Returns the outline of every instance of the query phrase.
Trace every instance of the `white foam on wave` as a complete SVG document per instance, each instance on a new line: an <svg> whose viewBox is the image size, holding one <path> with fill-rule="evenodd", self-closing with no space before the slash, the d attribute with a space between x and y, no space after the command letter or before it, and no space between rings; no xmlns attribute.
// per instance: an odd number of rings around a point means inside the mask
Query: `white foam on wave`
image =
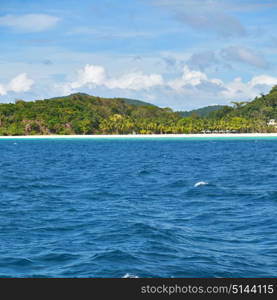
<svg viewBox="0 0 277 300"><path fill-rule="evenodd" d="M127 273L121 278L140 278L138 276Z"/></svg>
<svg viewBox="0 0 277 300"><path fill-rule="evenodd" d="M193 186L195 187L204 186L202 185L207 185L208 183L209 182L201 181L199 182L198 182Z"/></svg>

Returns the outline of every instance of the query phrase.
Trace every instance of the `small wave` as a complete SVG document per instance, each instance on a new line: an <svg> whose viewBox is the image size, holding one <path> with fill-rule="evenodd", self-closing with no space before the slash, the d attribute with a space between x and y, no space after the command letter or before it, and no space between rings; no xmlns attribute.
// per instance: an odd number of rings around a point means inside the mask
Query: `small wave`
<svg viewBox="0 0 277 300"><path fill-rule="evenodd" d="M68 253L49 253L47 254L37 258L41 261L48 262L60 262L73 261L80 257L79 256L79 255L72 254Z"/></svg>
<svg viewBox="0 0 277 300"><path fill-rule="evenodd" d="M128 232L129 230L131 234L135 236L139 236L145 238L147 238L148 242L158 239L161 242L177 242L178 238L178 237L173 229L167 228L163 228L156 226L143 223L135 223L128 227Z"/></svg>
<svg viewBox="0 0 277 300"><path fill-rule="evenodd" d="M202 185L207 185L210 183L203 181L199 181L201 182L197 182L194 186L195 187L204 186Z"/></svg>
<svg viewBox="0 0 277 300"><path fill-rule="evenodd" d="M140 278L138 276L131 274L127 273L121 278Z"/></svg>
<svg viewBox="0 0 277 300"><path fill-rule="evenodd" d="M146 170L141 170L137 173L140 175L147 175L151 173L150 171Z"/></svg>
<svg viewBox="0 0 277 300"><path fill-rule="evenodd" d="M141 261L135 256L127 252L119 250L110 250L112 251L108 251L96 254L92 257L92 260L98 262L104 261L115 262L123 262L128 264L129 263L137 263Z"/></svg>
<svg viewBox="0 0 277 300"><path fill-rule="evenodd" d="M0 267L15 267L13 266L20 267L28 267L34 263L34 261L30 259L26 258L7 257L6 257L5 260L5 262L0 261Z"/></svg>

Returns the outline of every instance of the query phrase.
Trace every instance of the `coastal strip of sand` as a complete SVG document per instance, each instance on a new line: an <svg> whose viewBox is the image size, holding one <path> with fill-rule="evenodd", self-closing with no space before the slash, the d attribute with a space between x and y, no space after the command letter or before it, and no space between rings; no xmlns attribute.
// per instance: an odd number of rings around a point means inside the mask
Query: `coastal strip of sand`
<svg viewBox="0 0 277 300"><path fill-rule="evenodd" d="M277 133L233 133L231 134L141 134L119 135L40 135L18 136L0 136L0 140L11 139L106 139L141 139L139 138L148 139L153 139L176 138L201 138L199 139L206 138L277 138Z"/></svg>

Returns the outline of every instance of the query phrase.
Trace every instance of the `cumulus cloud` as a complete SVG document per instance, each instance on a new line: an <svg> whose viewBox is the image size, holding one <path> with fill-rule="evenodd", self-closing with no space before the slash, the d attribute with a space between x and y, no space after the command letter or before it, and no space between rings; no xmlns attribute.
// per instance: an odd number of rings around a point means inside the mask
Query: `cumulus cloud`
<svg viewBox="0 0 277 300"><path fill-rule="evenodd" d="M6 94L6 90L4 86L1 84L0 85L0 96L1 96Z"/></svg>
<svg viewBox="0 0 277 300"><path fill-rule="evenodd" d="M5 84L0 84L0 94L1 96L5 95L9 92L14 92L16 93L25 92L29 91L34 83L34 81L28 77L26 73L21 73L23 74L20 74L11 80L8 84L4 85Z"/></svg>
<svg viewBox="0 0 277 300"><path fill-rule="evenodd" d="M236 46L229 46L217 51L203 51L194 53L185 62L191 69L196 70L205 71L210 70L217 71L220 69L227 69L229 70L234 68L233 63L244 64L261 69L266 69L270 67L270 64L262 54L252 49L244 47Z"/></svg>
<svg viewBox="0 0 277 300"><path fill-rule="evenodd" d="M216 66L219 62L218 58L217 58L215 53L212 51L203 51L201 52L195 53L191 55L191 56L187 62L187 64L190 68L194 69L198 69L202 71L210 67Z"/></svg>
<svg viewBox="0 0 277 300"><path fill-rule="evenodd" d="M243 80L239 77L228 81L224 81L218 78L212 77L206 72L190 68L188 65L183 66L182 73L174 78L168 78L164 77L160 74L146 74L142 72L138 72L126 73L118 77L110 76L103 66L91 65L86 65L77 72L75 80L63 84L59 87L64 94L90 89L95 89L100 88L104 91L109 91L112 95L120 93L128 93L128 97L143 98L147 95L152 95L152 99L155 99L156 104L173 107L177 109L203 106L216 103L226 104L236 100L245 101L250 100L262 93L268 92L273 86L277 84L277 77L265 75L254 76L247 81Z"/></svg>
<svg viewBox="0 0 277 300"><path fill-rule="evenodd" d="M251 79L249 81L243 82L243 80L239 77L230 82L225 84L226 89L222 92L222 96L224 96L224 98L233 100L237 99L242 100L250 100L257 96L261 93L268 92L271 88L272 86L277 85L277 77L274 77L266 75L261 75L259 76L255 76Z"/></svg>
<svg viewBox="0 0 277 300"><path fill-rule="evenodd" d="M273 86L277 84L277 78L275 77L270 76L266 75L259 75L261 76L256 76L252 78L250 82L251 86L265 85L269 86Z"/></svg>
<svg viewBox="0 0 277 300"><path fill-rule="evenodd" d="M219 87L223 86L223 82L221 80L217 79L209 79L207 75L203 72L194 70L191 70L186 64L183 69L182 77L171 80L168 82L168 86L177 91L183 91L183 89L190 87L196 87L201 85L202 84L206 84L215 85Z"/></svg>
<svg viewBox="0 0 277 300"><path fill-rule="evenodd" d="M252 99L261 93L268 92L272 86L277 85L277 77L270 76L264 75L255 76L248 81L244 81L239 77L235 78L228 82L224 82L217 78L211 78L205 73L200 71L192 70L187 66L185 66L181 77L171 80L166 83L171 89L177 93L185 96L188 95L192 96L193 94L196 99L200 95L203 97L208 98L213 95L214 95L216 99L227 101L240 100L248 100Z"/></svg>
<svg viewBox="0 0 277 300"><path fill-rule="evenodd" d="M228 60L233 61L240 62L254 66L258 68L268 68L269 64L264 57L260 54L248 48L235 46L231 46L226 48L222 49L221 53L222 57Z"/></svg>
<svg viewBox="0 0 277 300"><path fill-rule="evenodd" d="M55 26L59 20L59 18L57 17L44 14L26 14L24 15L7 15L0 17L0 26L3 26L11 28L18 31L29 32L40 32L51 28Z"/></svg>
<svg viewBox="0 0 277 300"><path fill-rule="evenodd" d="M79 88L87 85L90 87L94 85L100 85L104 84L107 76L105 70L102 66L88 65L86 65L83 69L79 70L78 73L77 79L78 80L71 82L70 87L73 89Z"/></svg>
<svg viewBox="0 0 277 300"><path fill-rule="evenodd" d="M161 75L157 74L153 74L147 75L140 72L135 72L137 73L132 73L126 74L122 76L117 79L112 79L107 82L107 86L110 88L114 88L127 89L135 90L148 89L152 87L162 85L163 83L163 79Z"/></svg>
<svg viewBox="0 0 277 300"><path fill-rule="evenodd" d="M223 2L219 0L209 1L211 0L201 0L201 5L198 1L192 0L154 0L153 3L158 6L163 8L172 13L175 18L180 21L194 29L215 32L221 36L225 37L228 36L241 36L246 34L246 31L240 21L229 13L229 7Z"/></svg>
<svg viewBox="0 0 277 300"><path fill-rule="evenodd" d="M109 76L106 71L104 67L95 65L88 65L77 71L77 80L65 84L63 87L65 93L69 93L77 89L82 88L87 88L91 89L97 86L103 86L109 89L118 89L137 90L148 89L152 87L162 85L163 83L163 79L161 75L157 74L145 74L141 72L137 72L129 73L123 75L115 78Z"/></svg>

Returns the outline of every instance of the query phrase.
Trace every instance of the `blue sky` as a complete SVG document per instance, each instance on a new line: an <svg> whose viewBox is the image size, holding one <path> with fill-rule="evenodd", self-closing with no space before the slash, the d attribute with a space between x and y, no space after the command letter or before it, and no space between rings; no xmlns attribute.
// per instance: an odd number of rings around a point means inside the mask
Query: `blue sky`
<svg viewBox="0 0 277 300"><path fill-rule="evenodd" d="M277 83L277 60L276 51L277 43L276 24L277 2L273 0L258 1L254 0L122 0L81 0L55 0L0 0L0 102L10 102L19 98L27 100L41 99L78 92L84 92L94 95L109 97L126 97L144 100L164 107L168 106L174 109L188 109L215 104L227 104L233 101L250 100L261 93L269 91L271 87Z"/></svg>

